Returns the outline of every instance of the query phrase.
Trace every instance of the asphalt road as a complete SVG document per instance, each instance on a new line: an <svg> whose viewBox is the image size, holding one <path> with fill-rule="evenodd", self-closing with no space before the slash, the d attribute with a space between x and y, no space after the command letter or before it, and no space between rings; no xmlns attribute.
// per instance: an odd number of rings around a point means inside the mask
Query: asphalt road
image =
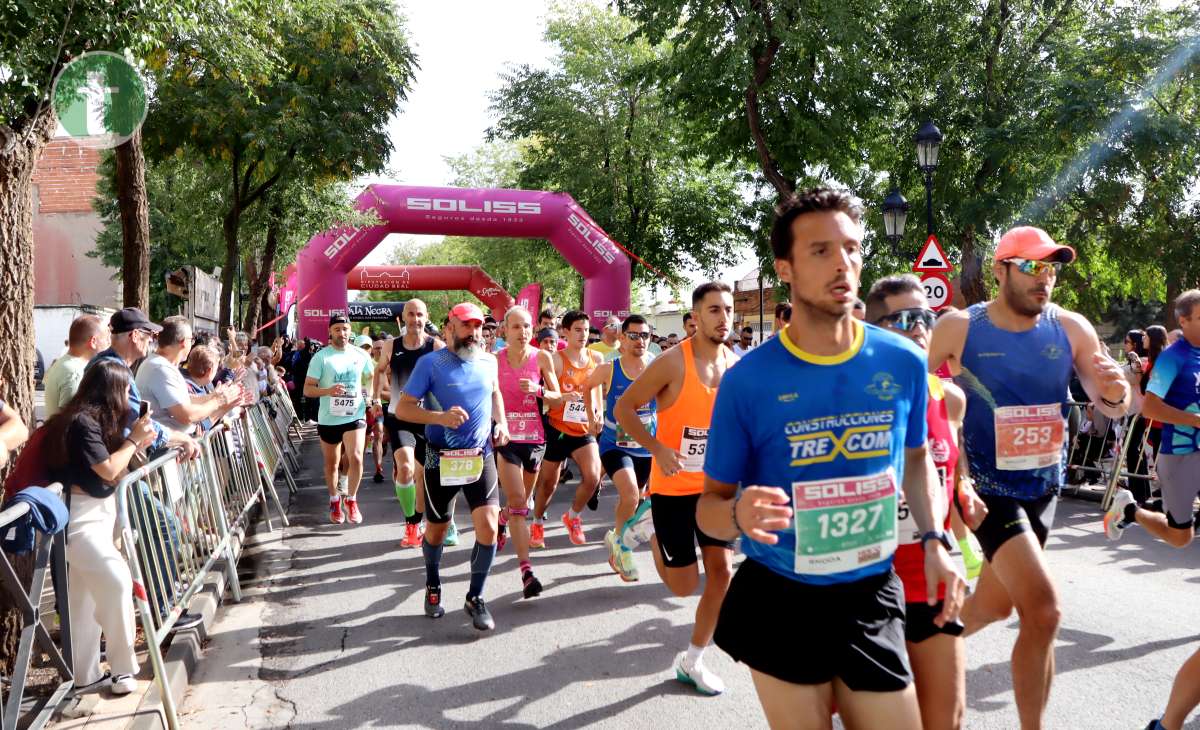
<svg viewBox="0 0 1200 730"><path fill-rule="evenodd" d="M422 614L424 570L420 551L397 548L404 521L389 484L365 483L360 494L364 525L329 525L325 492L318 476L319 455L309 443L306 470L290 508L292 526L268 539L258 550L259 579L247 579L247 601L226 608L182 710L184 727L247 726L330 730L357 727L530 727L692 728L765 727L747 670L713 647L707 661L729 684L721 697L703 698L674 680L670 664L687 643L696 599L674 599L658 581L649 553L638 550L641 582L624 585L608 568L601 537L612 517L614 493L606 489L598 513L584 513L589 545L571 546L560 523L547 527L547 548L533 553L534 568L547 589L539 599L523 600L512 547L499 554L485 593L498 625L495 633L476 633L461 607L468 580L472 536L464 504L456 515L463 541L445 552L442 575L447 616L434 622ZM1057 675L1046 717L1046 728L1141 728L1162 709L1176 669L1200 643L1193 619L1200 610L1200 576L1192 571L1195 549L1176 551L1154 542L1135 528L1119 543L1109 543L1100 531L1098 505L1067 499L1060 507L1047 555L1061 595L1063 622L1057 647ZM1017 627L1016 619L986 629L968 641L968 728L1016 728L1008 660ZM786 620L788 607L763 604L764 641L772 620ZM549 514L560 515L573 488L561 487Z"/></svg>

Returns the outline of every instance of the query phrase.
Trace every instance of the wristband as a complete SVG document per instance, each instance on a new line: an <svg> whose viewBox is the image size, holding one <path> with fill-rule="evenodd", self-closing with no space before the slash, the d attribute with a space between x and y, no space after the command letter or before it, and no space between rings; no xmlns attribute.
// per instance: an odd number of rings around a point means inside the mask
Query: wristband
<svg viewBox="0 0 1200 730"><path fill-rule="evenodd" d="M131 437L126 436L123 440L129 443L134 446L136 451L138 447L137 443L130 438Z"/></svg>
<svg viewBox="0 0 1200 730"><path fill-rule="evenodd" d="M732 520L736 530L740 534L744 533L738 521L736 510L742 494L738 494L734 499L732 504L731 513Z"/></svg>

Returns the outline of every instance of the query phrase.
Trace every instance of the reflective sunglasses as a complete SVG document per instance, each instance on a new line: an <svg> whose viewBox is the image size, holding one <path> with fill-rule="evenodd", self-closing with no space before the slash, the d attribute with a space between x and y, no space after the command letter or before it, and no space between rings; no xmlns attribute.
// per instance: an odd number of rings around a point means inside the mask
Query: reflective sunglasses
<svg viewBox="0 0 1200 730"><path fill-rule="evenodd" d="M936 313L929 309L921 308L910 308L896 311L879 319L878 323L885 324L889 327L902 332L908 332L914 329L919 324L924 326L927 331L932 329L937 319Z"/></svg>
<svg viewBox="0 0 1200 730"><path fill-rule="evenodd" d="M640 340L647 341L651 338L651 333L647 332L626 332L625 335L629 340L634 341Z"/></svg>
<svg viewBox="0 0 1200 730"><path fill-rule="evenodd" d="M1022 273L1031 276L1038 276L1048 270L1052 270L1056 277L1059 273L1064 265L1060 262L1033 260L1018 258L1005 259L1005 263L1011 263Z"/></svg>

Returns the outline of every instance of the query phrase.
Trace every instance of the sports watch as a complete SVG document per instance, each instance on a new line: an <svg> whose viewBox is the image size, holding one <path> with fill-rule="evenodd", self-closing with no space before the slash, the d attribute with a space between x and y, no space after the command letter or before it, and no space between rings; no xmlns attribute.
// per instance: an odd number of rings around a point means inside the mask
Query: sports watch
<svg viewBox="0 0 1200 730"><path fill-rule="evenodd" d="M942 530L932 530L925 533L921 536L921 544L923 549L926 542L930 540L939 540L949 553L952 549L952 543L947 533Z"/></svg>

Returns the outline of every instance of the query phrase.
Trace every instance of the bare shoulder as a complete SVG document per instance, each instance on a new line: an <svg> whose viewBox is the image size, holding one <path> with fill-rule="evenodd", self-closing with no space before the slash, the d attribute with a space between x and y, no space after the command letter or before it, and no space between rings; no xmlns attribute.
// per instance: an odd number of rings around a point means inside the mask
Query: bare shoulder
<svg viewBox="0 0 1200 730"><path fill-rule="evenodd" d="M965 414L966 397L964 391L955 383L943 380L942 385L944 396L947 406L947 412L950 420L954 422L961 422Z"/></svg>
<svg viewBox="0 0 1200 730"><path fill-rule="evenodd" d="M663 382L668 382L682 376L684 370L683 353L683 348L678 346L667 350L652 360L643 372L643 377L656 378Z"/></svg>
<svg viewBox="0 0 1200 730"><path fill-rule="evenodd" d="M934 328L934 334L946 337L952 337L965 336L968 329L971 315L969 311L965 309L961 309L939 317Z"/></svg>
<svg viewBox="0 0 1200 730"><path fill-rule="evenodd" d="M1057 310L1057 317L1062 322L1064 329L1071 338L1078 336L1091 338L1097 336L1095 329L1091 322L1083 315L1077 312L1058 307Z"/></svg>

